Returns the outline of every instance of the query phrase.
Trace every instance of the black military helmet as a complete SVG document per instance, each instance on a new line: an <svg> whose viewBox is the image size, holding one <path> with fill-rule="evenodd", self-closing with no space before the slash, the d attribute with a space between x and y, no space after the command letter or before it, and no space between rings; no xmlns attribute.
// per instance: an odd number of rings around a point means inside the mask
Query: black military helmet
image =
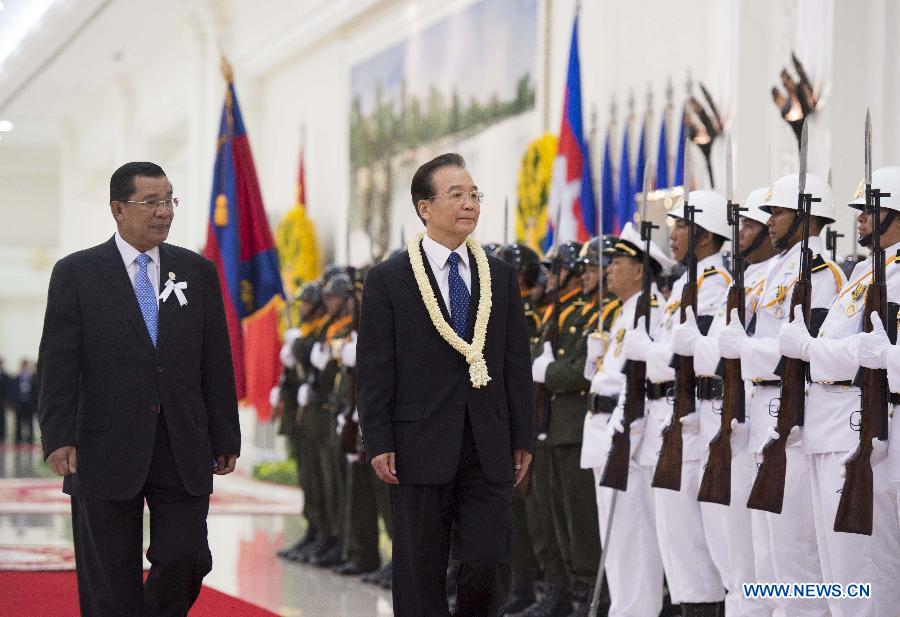
<svg viewBox="0 0 900 617"><path fill-rule="evenodd" d="M316 282L311 282L302 286L297 292L296 297L299 301L313 305L318 305L321 301L321 291L322 287L320 283Z"/></svg>
<svg viewBox="0 0 900 617"><path fill-rule="evenodd" d="M608 253L613 247L618 238L615 235L609 234L595 237L584 244L580 252L579 262L584 265L591 265L595 266L599 265L600 254L603 256L603 267L608 267L611 257Z"/></svg>
<svg viewBox="0 0 900 617"><path fill-rule="evenodd" d="M560 245L557 249L553 249L545 255L544 264L552 268L553 265L558 263L561 267L570 270L574 270L579 263L579 256L582 246L579 242L569 241Z"/></svg>
<svg viewBox="0 0 900 617"><path fill-rule="evenodd" d="M355 291L355 283L347 273L342 272L332 276L323 286L322 291L322 296L337 296L350 297Z"/></svg>
<svg viewBox="0 0 900 617"><path fill-rule="evenodd" d="M346 267L335 264L329 264L325 269L321 279L322 284L324 285L333 277L338 274L346 273L347 269Z"/></svg>
<svg viewBox="0 0 900 617"><path fill-rule="evenodd" d="M538 283L541 272L541 267L540 260L536 252L524 244L515 243L511 243L499 248L496 256L500 259L511 265L517 273L522 273L525 283L530 287L534 286Z"/></svg>
<svg viewBox="0 0 900 617"><path fill-rule="evenodd" d="M495 242L488 242L480 245L487 255L492 256L497 256L499 250L503 248L502 244Z"/></svg>

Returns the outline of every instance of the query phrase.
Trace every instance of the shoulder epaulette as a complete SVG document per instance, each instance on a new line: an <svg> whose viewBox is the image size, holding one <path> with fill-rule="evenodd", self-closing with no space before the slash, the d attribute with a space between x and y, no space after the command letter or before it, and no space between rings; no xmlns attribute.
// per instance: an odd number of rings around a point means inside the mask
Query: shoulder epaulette
<svg viewBox="0 0 900 617"><path fill-rule="evenodd" d="M811 271L814 272L827 268L828 264L822 256L821 254L817 254L814 258L811 263Z"/></svg>
<svg viewBox="0 0 900 617"><path fill-rule="evenodd" d="M718 268L715 266L709 266L703 270L702 275L698 279L698 286L707 278L711 276L717 275L721 275L725 280L726 284L730 284L731 280L731 276L726 270Z"/></svg>
<svg viewBox="0 0 900 617"><path fill-rule="evenodd" d="M718 272L718 269L714 266L710 266L706 268L705 268L703 272L705 274L713 274Z"/></svg>
<svg viewBox="0 0 900 617"><path fill-rule="evenodd" d="M656 294L651 294L651 299L650 303L651 307L655 307L653 308L659 307L659 302L658 298Z"/></svg>
<svg viewBox="0 0 900 617"><path fill-rule="evenodd" d="M811 263L811 272L815 272L826 269L830 270L835 280L836 287L839 291L843 287L844 281L843 272L835 265L829 261L828 261L820 254L816 254Z"/></svg>

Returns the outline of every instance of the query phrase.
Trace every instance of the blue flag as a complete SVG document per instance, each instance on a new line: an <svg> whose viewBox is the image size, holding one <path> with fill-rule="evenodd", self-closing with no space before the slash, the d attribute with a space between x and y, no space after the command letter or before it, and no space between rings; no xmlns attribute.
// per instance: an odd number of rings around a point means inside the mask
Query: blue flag
<svg viewBox="0 0 900 617"><path fill-rule="evenodd" d="M633 190L633 197L630 201L628 213L626 221L632 221L637 201L637 196L643 189L643 185L646 163L646 145L645 147L646 137L645 135L647 124L646 118L642 124L638 147L638 151L632 188Z"/></svg>
<svg viewBox="0 0 900 617"><path fill-rule="evenodd" d="M634 193L632 186L629 141L629 127L627 122L623 134L622 148L621 153L619 171L619 186L618 184L616 211L614 219L615 221L612 233L618 234L626 222L630 221L629 212L633 212Z"/></svg>
<svg viewBox="0 0 900 617"><path fill-rule="evenodd" d="M687 128L685 122L685 115L682 111L682 116L677 151L673 186L683 186L685 181L684 158L684 152Z"/></svg>
<svg viewBox="0 0 900 617"><path fill-rule="evenodd" d="M614 222L615 210L615 197L613 173L611 145L611 135L612 131L610 127L606 135L601 173L601 194L602 216L602 228L599 233L611 233L615 228Z"/></svg>
<svg viewBox="0 0 900 617"><path fill-rule="evenodd" d="M668 168L669 162L668 155L667 132L667 118L668 114L663 112L659 135L657 155L655 188L661 189L669 187L669 177Z"/></svg>

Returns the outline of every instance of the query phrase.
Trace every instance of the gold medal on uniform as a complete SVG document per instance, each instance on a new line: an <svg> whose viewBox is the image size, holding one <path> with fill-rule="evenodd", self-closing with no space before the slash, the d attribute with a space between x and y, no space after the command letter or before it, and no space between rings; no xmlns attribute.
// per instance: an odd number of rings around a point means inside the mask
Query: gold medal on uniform
<svg viewBox="0 0 900 617"><path fill-rule="evenodd" d="M867 290L867 285L860 284L852 291L851 296L852 300L855 301L859 300Z"/></svg>
<svg viewBox="0 0 900 617"><path fill-rule="evenodd" d="M857 306L854 301L850 303L847 307L845 312L848 317L854 315L857 311Z"/></svg>
<svg viewBox="0 0 900 617"><path fill-rule="evenodd" d="M623 342L625 334L625 330L623 329L617 332L615 337L616 343L614 350L614 356L619 357L622 351L623 346Z"/></svg>
<svg viewBox="0 0 900 617"><path fill-rule="evenodd" d="M782 306L778 306L775 310L774 314L776 318L780 319L784 316L784 311Z"/></svg>

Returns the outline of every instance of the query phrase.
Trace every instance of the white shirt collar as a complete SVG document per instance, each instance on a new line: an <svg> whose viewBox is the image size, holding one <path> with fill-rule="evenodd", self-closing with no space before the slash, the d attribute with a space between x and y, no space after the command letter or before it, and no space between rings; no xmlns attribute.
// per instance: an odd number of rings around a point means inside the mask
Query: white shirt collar
<svg viewBox="0 0 900 617"><path fill-rule="evenodd" d="M141 252L124 240L117 231L114 236L116 244L126 268L130 267ZM152 259L153 263L159 266L159 247L157 246L145 252Z"/></svg>
<svg viewBox="0 0 900 617"><path fill-rule="evenodd" d="M460 261L467 269L469 266L469 254L465 242L452 251L429 237L427 232L423 239L422 244L423 249L428 257L442 269L446 266L449 255L453 252L457 253L460 257Z"/></svg>

